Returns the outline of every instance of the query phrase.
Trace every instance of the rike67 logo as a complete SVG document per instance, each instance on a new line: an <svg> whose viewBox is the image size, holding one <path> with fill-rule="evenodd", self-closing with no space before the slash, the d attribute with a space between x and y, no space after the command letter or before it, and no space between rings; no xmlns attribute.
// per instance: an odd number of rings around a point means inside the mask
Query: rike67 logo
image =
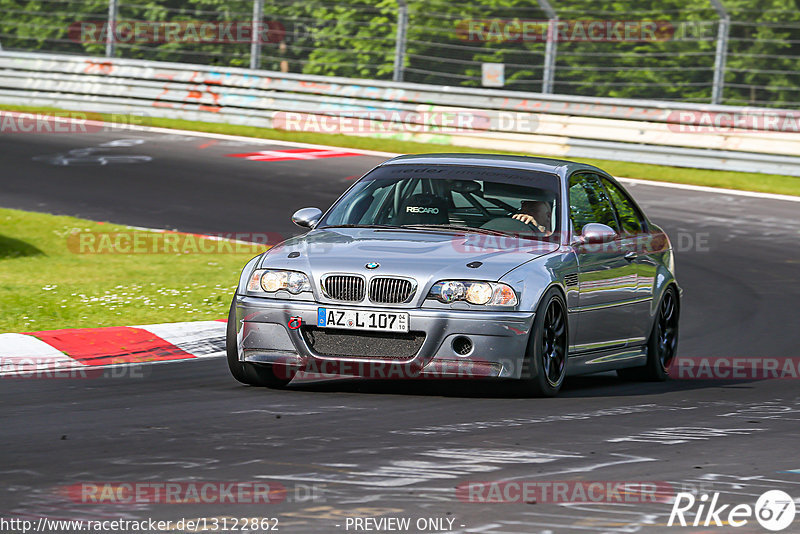
<svg viewBox="0 0 800 534"><path fill-rule="evenodd" d="M741 527L746 525L754 519L764 528L771 531L782 531L791 525L795 518L796 508L795 502L789 494L779 490L771 490L762 494L757 500L754 507L748 504L718 504L720 493L714 493L709 501L709 494L703 494L696 498L692 493L679 492L676 496L667 526L699 527L720 526Z"/></svg>

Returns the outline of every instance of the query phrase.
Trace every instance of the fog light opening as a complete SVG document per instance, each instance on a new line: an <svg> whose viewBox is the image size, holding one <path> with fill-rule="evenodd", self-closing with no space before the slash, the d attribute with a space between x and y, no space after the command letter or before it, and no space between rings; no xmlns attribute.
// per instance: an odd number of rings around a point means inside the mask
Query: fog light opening
<svg viewBox="0 0 800 534"><path fill-rule="evenodd" d="M458 355L463 357L469 355L473 350L473 345L472 340L464 336L458 336L453 340L452 344L452 348L454 352Z"/></svg>

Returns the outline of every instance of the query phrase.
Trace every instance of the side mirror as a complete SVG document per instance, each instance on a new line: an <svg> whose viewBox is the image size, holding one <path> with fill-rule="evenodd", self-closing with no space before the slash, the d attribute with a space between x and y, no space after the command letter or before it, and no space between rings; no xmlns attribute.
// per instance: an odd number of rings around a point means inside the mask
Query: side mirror
<svg viewBox="0 0 800 534"><path fill-rule="evenodd" d="M590 223L585 225L582 231L581 240L582 244L598 244L607 243L613 240L617 237L617 233L613 229L606 225L599 223Z"/></svg>
<svg viewBox="0 0 800 534"><path fill-rule="evenodd" d="M313 207L309 207L300 209L293 214L292 218L292 222L298 226L306 228L313 228L321 218L323 214L320 209Z"/></svg>

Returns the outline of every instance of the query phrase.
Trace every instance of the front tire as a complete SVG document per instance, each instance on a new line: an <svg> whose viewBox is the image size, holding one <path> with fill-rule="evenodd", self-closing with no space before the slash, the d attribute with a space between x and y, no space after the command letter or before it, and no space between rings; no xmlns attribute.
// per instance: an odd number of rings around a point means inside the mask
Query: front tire
<svg viewBox="0 0 800 534"><path fill-rule="evenodd" d="M249 385L254 386L266 387L274 389L281 389L285 388L295 375L296 371L284 366L276 369L276 366L269 364L262 364L244 363L245 374Z"/></svg>
<svg viewBox="0 0 800 534"><path fill-rule="evenodd" d="M618 376L625 379L643 381L664 381L669 377L668 370L677 353L679 326L679 302L675 286L669 286L665 291L659 306L654 323L647 345L647 361L644 366L617 370Z"/></svg>
<svg viewBox="0 0 800 534"><path fill-rule="evenodd" d="M273 365L267 364L255 364L240 361L238 355L235 304L235 297L233 298L228 316L226 334L226 352L229 369L234 378L241 383L253 386L279 389L285 387L294 377L296 371L287 367L282 367L279 374Z"/></svg>
<svg viewBox="0 0 800 534"><path fill-rule="evenodd" d="M564 298L558 289L552 287L542 298L536 313L523 365L522 376L524 391L530 395L542 397L552 397L558 394L565 379L568 348L568 318Z"/></svg>

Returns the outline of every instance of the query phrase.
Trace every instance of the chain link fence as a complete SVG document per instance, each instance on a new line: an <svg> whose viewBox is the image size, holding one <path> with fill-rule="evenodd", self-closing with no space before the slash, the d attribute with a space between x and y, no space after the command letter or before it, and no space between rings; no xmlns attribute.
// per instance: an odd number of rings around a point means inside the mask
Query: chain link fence
<svg viewBox="0 0 800 534"><path fill-rule="evenodd" d="M6 50L55 52L256 68L286 72L475 87L487 86L509 90L574 95L793 108L800 108L800 0L488 0L464 3L408 0L185 0L0 0L5 15L0 23L0 45Z"/></svg>

